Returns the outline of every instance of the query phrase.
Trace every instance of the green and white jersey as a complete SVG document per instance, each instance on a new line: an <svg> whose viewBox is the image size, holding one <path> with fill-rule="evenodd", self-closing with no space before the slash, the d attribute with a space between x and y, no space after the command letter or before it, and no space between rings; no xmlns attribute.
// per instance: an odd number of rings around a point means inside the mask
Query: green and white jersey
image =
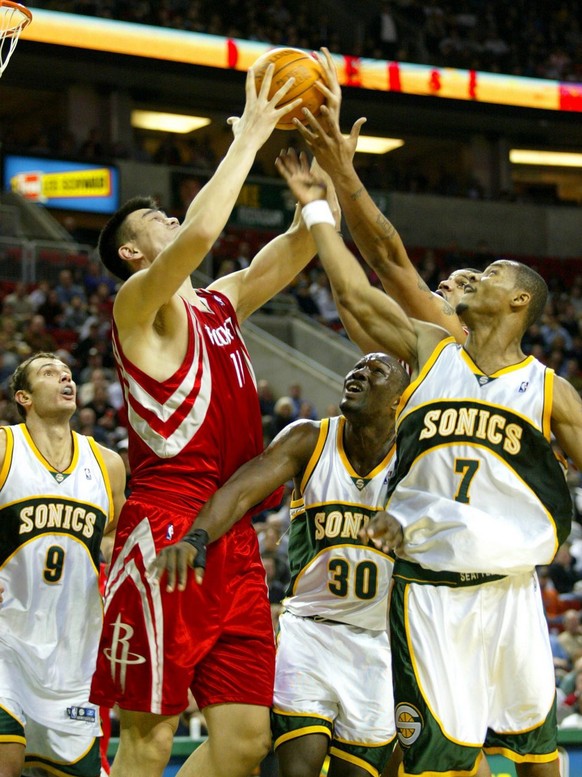
<svg viewBox="0 0 582 777"><path fill-rule="evenodd" d="M490 376L484 375L465 350L451 339L441 341L416 380L404 391L397 413L398 464L390 488L389 511L404 527L404 551L398 555L431 570L487 574L516 574L550 562L570 530L572 505L564 474L549 442L554 373L531 356Z"/></svg>
<svg viewBox="0 0 582 777"><path fill-rule="evenodd" d="M387 492L387 484L394 458L394 446L380 464L364 477L354 471L344 451L343 442L344 416L322 419L317 445L305 471L300 487L301 493L292 495L289 558L291 579L284 605L294 615L305 617L317 616L375 631L385 630L387 626L387 598L394 560L372 545L363 544L358 537L360 531L377 511L385 507Z"/></svg>
<svg viewBox="0 0 582 777"><path fill-rule="evenodd" d="M107 471L98 448L92 439L73 432L74 453L70 467L62 473L54 470L37 449L24 424L4 428L7 438L6 458L0 474L0 581L5 587L4 601L0 608L0 664L12 667L11 677L0 671L0 694L11 696L10 684L16 671L18 676L17 688L20 702L28 716L41 723L63 730L79 731L75 718L87 716L92 725L82 727L85 734L99 733L99 716L94 720L88 700L91 678L94 671L102 620L102 602L99 589L99 549L104 529L113 516L113 503Z"/></svg>

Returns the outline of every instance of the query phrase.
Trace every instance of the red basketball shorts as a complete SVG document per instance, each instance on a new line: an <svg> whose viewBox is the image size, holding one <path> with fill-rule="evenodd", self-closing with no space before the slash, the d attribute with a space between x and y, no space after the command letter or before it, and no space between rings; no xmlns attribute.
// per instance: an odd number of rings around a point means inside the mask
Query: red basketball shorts
<svg viewBox="0 0 582 777"><path fill-rule="evenodd" d="M208 546L207 567L202 585L197 584L190 570L186 591L167 593L165 577L158 583L151 572L151 565L158 551L185 535L192 523L192 512L185 513L130 499L122 509L106 591L104 621L91 695L93 703L111 707L116 702L123 709L169 715L180 714L187 705L187 691L190 686L201 710L209 704L240 703L268 706L272 703L275 653L273 632L264 571L259 554L256 532L249 522L238 522L227 535Z"/></svg>

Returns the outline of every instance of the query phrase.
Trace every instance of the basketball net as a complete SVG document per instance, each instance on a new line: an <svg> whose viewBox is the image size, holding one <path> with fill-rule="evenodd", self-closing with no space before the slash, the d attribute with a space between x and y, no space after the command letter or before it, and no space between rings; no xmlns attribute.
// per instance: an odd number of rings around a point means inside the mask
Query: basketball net
<svg viewBox="0 0 582 777"><path fill-rule="evenodd" d="M29 24L32 19L32 15L29 9L18 3L11 0L0 0L0 77L6 68L20 37L22 30Z"/></svg>

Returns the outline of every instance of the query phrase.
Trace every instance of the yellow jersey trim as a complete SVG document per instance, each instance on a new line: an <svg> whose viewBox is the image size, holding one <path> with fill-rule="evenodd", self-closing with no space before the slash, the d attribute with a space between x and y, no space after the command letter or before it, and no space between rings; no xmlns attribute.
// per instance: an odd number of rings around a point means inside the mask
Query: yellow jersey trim
<svg viewBox="0 0 582 777"><path fill-rule="evenodd" d="M32 451L41 464L51 473L58 473L64 475L70 475L77 465L79 457L79 448L75 434L72 430L71 434L73 446L73 453L71 461L69 465L65 470L59 471L47 460L39 450L33 440L28 429L25 424L20 424L25 438L27 441Z"/></svg>
<svg viewBox="0 0 582 777"><path fill-rule="evenodd" d="M456 344L457 342L455 338L451 336L439 341L435 348L421 369L418 375L402 393L395 415L397 422L402 411L418 387L425 379L445 347L451 344Z"/></svg>
<svg viewBox="0 0 582 777"><path fill-rule="evenodd" d="M316 445L304 472L300 485L301 492L303 493L317 463L322 453L329 432L330 418L323 418L320 423L320 427L318 439Z"/></svg>
<svg viewBox="0 0 582 777"><path fill-rule="evenodd" d="M86 436L89 445L92 450L102 474L106 490L109 503L108 519L107 523L110 524L114 517L114 504L109 474L102 455L98 445L92 437ZM74 436L77 433L73 432Z"/></svg>
<svg viewBox="0 0 582 777"><path fill-rule="evenodd" d="M0 491L6 482L6 481L11 468L14 448L14 439L13 430L9 427L3 427L6 435L6 448L4 460L0 472Z"/></svg>

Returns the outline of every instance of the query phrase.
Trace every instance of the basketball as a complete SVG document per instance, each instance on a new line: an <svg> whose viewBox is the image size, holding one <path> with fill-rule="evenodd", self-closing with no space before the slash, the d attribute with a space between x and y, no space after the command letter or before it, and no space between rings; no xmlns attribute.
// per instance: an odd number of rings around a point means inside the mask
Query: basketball
<svg viewBox="0 0 582 777"><path fill-rule="evenodd" d="M304 123L303 108L308 108L315 116L319 113L321 106L325 100L324 95L313 85L319 80L326 84L325 75L318 61L312 56L298 49L290 48L277 48L267 52L257 59L254 64L257 89L259 89L264 77L267 67L271 62L275 66L269 93L269 99L291 77L295 77L295 82L280 104L281 107L299 97L303 100L302 104L283 116L280 122L275 126L279 129L290 130L296 129L292 121L295 117Z"/></svg>

